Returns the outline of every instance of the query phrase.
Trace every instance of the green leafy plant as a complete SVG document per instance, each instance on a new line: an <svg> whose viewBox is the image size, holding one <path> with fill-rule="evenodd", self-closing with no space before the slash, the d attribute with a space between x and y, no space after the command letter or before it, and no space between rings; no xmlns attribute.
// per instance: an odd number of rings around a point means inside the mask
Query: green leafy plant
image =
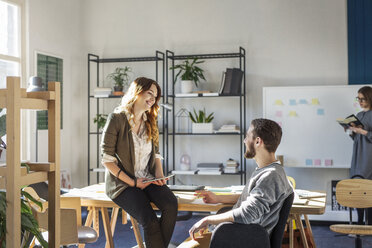
<svg viewBox="0 0 372 248"><path fill-rule="evenodd" d="M27 201L29 200L37 205L42 209L42 203L33 198L30 194L21 190L21 226L22 242L21 247L25 248L30 246L29 242L30 242L29 238L31 234L35 236L38 240L42 247L44 248L48 247L48 243L43 237L40 231L38 223L35 218L29 205ZM0 248L6 248L6 209L7 205L6 200L6 191L0 191Z"/></svg>
<svg viewBox="0 0 372 248"><path fill-rule="evenodd" d="M190 80L194 82L197 88L200 81L200 79L206 80L205 79L203 72L205 71L196 65L203 63L205 61L201 61L197 58L194 58L190 64L189 60L185 60L182 64L174 65L176 66L169 68L172 69L177 69L179 70L176 76L174 81L175 83L180 74L182 74L181 76L181 80Z"/></svg>
<svg viewBox="0 0 372 248"><path fill-rule="evenodd" d="M214 118L213 114L215 113L213 112L207 116L205 109L204 110L200 110L199 109L198 114L195 109L193 109L194 115L193 114L190 110L189 115L189 116L192 122L195 123L210 123Z"/></svg>
<svg viewBox="0 0 372 248"><path fill-rule="evenodd" d="M97 123L98 128L101 129L105 126L107 119L108 115L104 114L97 114L95 118L93 119L94 123Z"/></svg>
<svg viewBox="0 0 372 248"><path fill-rule="evenodd" d="M122 90L124 86L128 86L129 84L130 77L129 75L132 71L132 69L128 66L123 67L125 68L119 67L117 67L112 73L108 74L107 78L114 80L114 86L117 87L121 88L121 90Z"/></svg>

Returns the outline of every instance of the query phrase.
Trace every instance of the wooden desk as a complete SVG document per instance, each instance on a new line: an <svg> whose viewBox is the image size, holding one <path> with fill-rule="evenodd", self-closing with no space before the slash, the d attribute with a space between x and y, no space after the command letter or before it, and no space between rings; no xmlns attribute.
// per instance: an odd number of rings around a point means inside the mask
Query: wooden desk
<svg viewBox="0 0 372 248"><path fill-rule="evenodd" d="M81 205L87 207L88 207L88 215L84 226L93 226L99 236L99 210L102 213L103 223L106 239L106 248L114 247L113 237L119 211L119 207L106 196L104 192L104 184L100 184L96 185L92 185L78 190L73 190L63 196L77 196L81 197ZM311 214L318 215L325 213L326 197L322 197L320 198L311 198L306 205L293 205L290 212L289 223L290 237L290 248L293 248L293 230L292 221L293 219L300 230L302 239L306 248L308 247L301 218L303 214L306 225L310 233L310 237L313 239L310 223L307 215ZM183 199L179 199L178 206L178 211L215 212L224 207L232 207L231 204L204 204L201 199L195 202ZM136 239L139 247L143 247L143 242L140 233L137 221L130 216ZM107 208L112 208L111 222L110 223ZM127 219L124 210L123 213L123 224L125 224ZM79 245L79 248L84 247L84 245ZM152 206L156 209L155 205Z"/></svg>
<svg viewBox="0 0 372 248"><path fill-rule="evenodd" d="M299 205L293 204L290 211L289 222L289 242L290 248L294 248L293 241L293 221L295 221L296 225L300 231L302 240L305 248L308 248L308 245L303 224L302 225L301 217L303 216L306 224L307 230L308 228L310 238L312 239L312 242L315 246L315 242L314 240L310 223L307 215L320 215L324 214L326 206L326 196L324 197L310 198L306 205ZM318 191L324 193L324 192Z"/></svg>
<svg viewBox="0 0 372 248"><path fill-rule="evenodd" d="M104 194L104 184L98 184L79 189L75 189L62 196L77 196L81 198L81 205L88 208L88 215L84 226L93 226L99 237L99 211L101 211L106 239L106 248L113 248L114 246L113 237L119 210L120 208ZM179 198L178 201L178 210L181 211L214 212L226 207L231 207L234 205L228 204L206 204L200 199L194 202L190 200ZM143 248L143 242L137 221L130 216L131 221L136 239L139 247ZM126 214L124 210L122 214L123 218L122 220L123 224L127 224ZM111 223L109 219L108 208L112 208ZM82 243L78 248L86 247ZM153 208L157 209L155 205L152 203Z"/></svg>

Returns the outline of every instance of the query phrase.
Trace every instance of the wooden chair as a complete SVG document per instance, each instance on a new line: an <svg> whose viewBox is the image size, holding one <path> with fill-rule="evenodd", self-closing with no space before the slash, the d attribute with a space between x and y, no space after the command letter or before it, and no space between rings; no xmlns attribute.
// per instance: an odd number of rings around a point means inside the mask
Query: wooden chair
<svg viewBox="0 0 372 248"><path fill-rule="evenodd" d="M336 186L336 198L339 203L344 206L351 208L367 208L372 207L372 180L364 179L347 179L339 182ZM339 224L330 226L330 229L335 232L345 234L352 234L356 235L355 244L356 248L362 248L362 242L359 235L372 235L372 225L354 225L350 223L349 225L343 225Z"/></svg>
<svg viewBox="0 0 372 248"><path fill-rule="evenodd" d="M79 197L60 197L61 217L61 222L60 220L61 228L61 238L60 245L81 244L92 243L96 241L98 237L97 233L93 228L82 226L81 213L81 202ZM30 187L22 189L28 193L36 199L42 202L42 208L30 201L28 202L31 206L40 228L44 230L48 230L48 202L40 198L34 189Z"/></svg>

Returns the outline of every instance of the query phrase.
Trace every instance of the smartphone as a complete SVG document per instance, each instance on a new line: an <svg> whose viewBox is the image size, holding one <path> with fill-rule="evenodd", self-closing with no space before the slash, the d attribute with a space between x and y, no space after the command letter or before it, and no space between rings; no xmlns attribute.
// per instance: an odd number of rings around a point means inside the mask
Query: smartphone
<svg viewBox="0 0 372 248"><path fill-rule="evenodd" d="M142 182L144 183L156 181L164 179L168 179L174 176L174 174L161 178L156 178L145 180Z"/></svg>

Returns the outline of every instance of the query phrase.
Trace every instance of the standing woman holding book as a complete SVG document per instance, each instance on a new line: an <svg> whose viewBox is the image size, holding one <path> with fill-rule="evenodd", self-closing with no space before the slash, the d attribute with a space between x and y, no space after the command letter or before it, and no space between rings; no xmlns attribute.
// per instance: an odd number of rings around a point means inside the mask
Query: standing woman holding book
<svg viewBox="0 0 372 248"><path fill-rule="evenodd" d="M351 177L355 177L362 176L363 178L372 180L372 87L366 86L359 89L357 99L362 109L362 111L357 114L357 118L361 121L364 127L358 126L353 126L348 129L353 132L350 135L353 140L354 140L352 157L350 175ZM358 223L361 224L363 223L364 214L363 210L358 209ZM368 208L368 223L372 225L372 208Z"/></svg>
<svg viewBox="0 0 372 248"><path fill-rule="evenodd" d="M103 131L101 144L102 156L102 163L106 168L105 180L106 186L106 193L111 199L139 222L143 226L145 243L147 248L163 248L168 246L174 229L177 215L177 199L166 185L166 181L162 179L154 182L144 182L150 178L164 178L161 161L162 158L158 151L159 134L157 124L157 117L159 109L158 103L161 95L161 90L156 81L141 76L132 82L127 92L123 97L120 105L109 115ZM159 220L150 203L154 203L160 210L162 214Z"/></svg>

